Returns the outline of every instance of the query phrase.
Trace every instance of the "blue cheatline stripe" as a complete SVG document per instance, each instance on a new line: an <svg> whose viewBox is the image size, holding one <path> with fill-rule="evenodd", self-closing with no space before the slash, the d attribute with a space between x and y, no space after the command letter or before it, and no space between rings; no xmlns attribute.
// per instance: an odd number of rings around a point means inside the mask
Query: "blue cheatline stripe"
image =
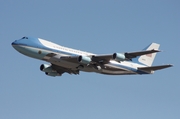
<svg viewBox="0 0 180 119"><path fill-rule="evenodd" d="M64 55L77 56L77 54L63 51L59 50L58 50L51 48L43 47L45 48L40 48L38 49L46 50L58 53L64 54Z"/></svg>
<svg viewBox="0 0 180 119"><path fill-rule="evenodd" d="M39 58L40 56L42 58L48 54L53 52L54 53L65 55L75 56L79 56L78 55L66 52L52 49L50 48L38 48L30 46L22 45L20 45L26 49L28 49L28 51L24 50L22 49L24 48L20 48L18 49L22 51L20 52L24 52L26 54L33 55L33 54L36 55L34 53L38 53L37 54L36 56ZM39 55L38 52L38 51L42 51L41 55L40 53ZM32 52L29 52L30 51Z"/></svg>

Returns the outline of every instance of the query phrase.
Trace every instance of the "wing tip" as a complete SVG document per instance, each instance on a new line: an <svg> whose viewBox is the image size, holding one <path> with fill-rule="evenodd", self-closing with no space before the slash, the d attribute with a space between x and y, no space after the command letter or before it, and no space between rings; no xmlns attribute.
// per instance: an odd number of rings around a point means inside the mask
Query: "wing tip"
<svg viewBox="0 0 180 119"><path fill-rule="evenodd" d="M156 49L152 49L152 51L159 52L163 52L160 50Z"/></svg>
<svg viewBox="0 0 180 119"><path fill-rule="evenodd" d="M169 67L173 67L175 65L171 64L168 64Z"/></svg>

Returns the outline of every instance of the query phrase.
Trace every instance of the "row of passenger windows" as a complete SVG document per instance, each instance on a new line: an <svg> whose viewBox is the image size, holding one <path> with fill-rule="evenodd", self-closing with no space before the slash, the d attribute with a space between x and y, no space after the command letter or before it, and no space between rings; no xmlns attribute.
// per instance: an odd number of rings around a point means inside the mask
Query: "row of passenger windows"
<svg viewBox="0 0 180 119"><path fill-rule="evenodd" d="M69 51L75 53L81 54L85 54L88 55L89 53L81 51L68 48L64 47L53 46L55 47L53 48L57 48L63 50Z"/></svg>

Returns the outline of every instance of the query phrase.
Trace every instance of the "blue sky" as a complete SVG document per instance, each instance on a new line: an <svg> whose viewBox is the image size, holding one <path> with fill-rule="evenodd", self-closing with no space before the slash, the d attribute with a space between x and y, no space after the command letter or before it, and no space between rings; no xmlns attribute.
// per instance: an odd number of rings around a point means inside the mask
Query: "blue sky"
<svg viewBox="0 0 180 119"><path fill-rule="evenodd" d="M138 1L131 0L107 1L109 0L74 1L50 0L52 1L36 0L35 2L27 0L0 0L0 22L1 24L0 29L1 33L0 38L1 51L0 86L0 119L47 119L51 118L74 119L121 119L170 119L180 119L180 87L179 64L180 18L180 2L177 0L136 0ZM98 74L81 72L81 75L73 75L65 74L61 77L49 77L39 70L39 66L45 62L24 56L16 51L11 46L11 42L24 36L30 36L43 38L59 44L65 46L73 48L101 54L118 52L137 51L142 49L152 42L160 43L162 52L158 54L153 65L170 64L174 64L174 67L156 72L152 75L116 76L109 76Z"/></svg>

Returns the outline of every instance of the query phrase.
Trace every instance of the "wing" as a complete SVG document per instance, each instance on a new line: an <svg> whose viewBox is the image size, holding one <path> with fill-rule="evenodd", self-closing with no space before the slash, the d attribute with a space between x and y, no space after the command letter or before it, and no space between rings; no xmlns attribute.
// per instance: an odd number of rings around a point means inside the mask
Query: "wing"
<svg viewBox="0 0 180 119"><path fill-rule="evenodd" d="M67 68L55 65L56 64L52 64L52 69L57 71L57 74L58 72L61 76L63 73L75 74L75 75L79 74L79 70L74 70Z"/></svg>
<svg viewBox="0 0 180 119"><path fill-rule="evenodd" d="M159 52L161 51L157 50L153 49L153 50L140 51L136 52L129 52L123 53L121 54L125 56L125 60L128 60L126 61L133 59L131 58L136 58L138 56L149 54ZM106 55L96 55L92 56L92 61L96 62L100 62L107 63L111 60L114 60L113 56L115 53L114 54Z"/></svg>

